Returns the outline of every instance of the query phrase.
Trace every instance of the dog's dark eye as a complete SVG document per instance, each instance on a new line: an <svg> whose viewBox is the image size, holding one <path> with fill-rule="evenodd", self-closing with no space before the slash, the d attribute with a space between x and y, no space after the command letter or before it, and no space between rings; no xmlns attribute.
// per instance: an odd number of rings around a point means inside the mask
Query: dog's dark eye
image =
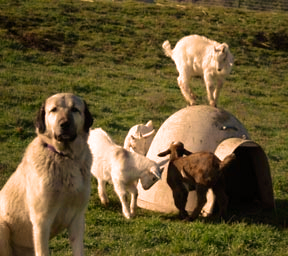
<svg viewBox="0 0 288 256"><path fill-rule="evenodd" d="M57 110L57 108L55 107L51 109L50 112L56 112Z"/></svg>
<svg viewBox="0 0 288 256"><path fill-rule="evenodd" d="M71 111L74 113L75 113L79 112L80 114L79 108L78 110L76 107L72 107Z"/></svg>

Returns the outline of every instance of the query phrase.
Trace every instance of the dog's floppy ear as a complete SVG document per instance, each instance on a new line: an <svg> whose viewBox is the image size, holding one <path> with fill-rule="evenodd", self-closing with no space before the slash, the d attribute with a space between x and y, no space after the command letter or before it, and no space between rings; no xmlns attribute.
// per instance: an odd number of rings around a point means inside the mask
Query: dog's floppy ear
<svg viewBox="0 0 288 256"><path fill-rule="evenodd" d="M85 116L85 120L84 127L85 132L89 133L87 132L89 132L89 128L92 126L93 122L93 118L88 108L88 106L86 102L84 100L85 108L84 112Z"/></svg>
<svg viewBox="0 0 288 256"><path fill-rule="evenodd" d="M46 129L45 120L45 103L43 103L39 111L38 112L36 119L35 124L37 130L40 134L44 133Z"/></svg>

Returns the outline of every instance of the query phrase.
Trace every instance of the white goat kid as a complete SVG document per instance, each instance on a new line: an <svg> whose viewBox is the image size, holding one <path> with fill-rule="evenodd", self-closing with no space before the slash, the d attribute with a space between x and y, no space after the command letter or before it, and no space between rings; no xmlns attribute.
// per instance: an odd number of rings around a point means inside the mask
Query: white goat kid
<svg viewBox="0 0 288 256"><path fill-rule="evenodd" d="M106 192L106 183L112 181L115 191L121 202L123 215L128 219L135 215L138 194L137 185L138 180L140 179L143 189L147 190L156 182L160 179L163 169L160 169L157 163L137 153L128 151L122 147L115 144L105 131L100 128L90 131L88 142L92 153L93 159L91 170L91 172L96 178L98 182L98 192L102 204L107 205L109 201ZM127 192L130 192L131 196L130 209L127 199Z"/></svg>
<svg viewBox="0 0 288 256"><path fill-rule="evenodd" d="M135 125L131 128L130 129L125 139L124 144L124 148L132 152L134 152L138 153L142 155L146 155L148 151L154 137L155 131L153 127L152 119L145 124L139 124Z"/></svg>
<svg viewBox="0 0 288 256"><path fill-rule="evenodd" d="M176 65L176 67L179 73L178 80L178 84L185 99L191 106L196 104L195 98L189 87L189 81L192 76L202 76L205 81L208 99L210 105L216 107L219 94L226 76L230 74L233 63L234 62L233 57L229 50L229 46L225 43L221 44L215 41L210 40L205 37L197 35L192 35L181 38L177 43L173 51L168 40L163 43L162 47L166 55L167 56L172 58ZM217 83L215 87L215 82Z"/></svg>

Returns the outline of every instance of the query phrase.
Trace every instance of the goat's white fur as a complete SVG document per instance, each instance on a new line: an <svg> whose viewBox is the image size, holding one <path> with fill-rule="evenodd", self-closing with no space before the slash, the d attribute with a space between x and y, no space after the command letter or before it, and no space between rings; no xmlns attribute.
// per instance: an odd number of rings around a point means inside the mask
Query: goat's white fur
<svg viewBox="0 0 288 256"><path fill-rule="evenodd" d="M115 144L106 132L99 128L90 131L90 135L88 141L93 157L93 161L91 169L91 173L95 176L98 182L98 192L102 204L107 205L109 201L106 192L106 183L112 181L115 191L121 202L123 215L128 219L135 215L138 192L137 185L138 180L144 178L149 183L149 187L147 189L154 184L157 180L161 178L161 171L157 163L149 159L142 155L127 150L122 147ZM131 196L130 209L126 197L127 192L130 192Z"/></svg>
<svg viewBox="0 0 288 256"><path fill-rule="evenodd" d="M181 38L177 43L173 51L168 40L163 43L162 47L166 55L167 56L172 58L176 65L176 67L179 73L178 79L178 84L185 99L190 105L196 105L195 97L189 87L189 82L192 76L202 76L205 82L209 104L214 107L216 106L220 91L226 76L230 74L233 63L234 62L233 57L229 50L229 46L225 43L221 44L215 41L210 40L205 37L197 35L192 35ZM216 82L216 86L213 84Z"/></svg>
<svg viewBox="0 0 288 256"><path fill-rule="evenodd" d="M145 124L139 124L135 125L131 128L130 129L125 139L124 144L124 148L132 152L134 152L138 153L142 155L146 155L148 151L154 137L155 131L153 127L152 119Z"/></svg>

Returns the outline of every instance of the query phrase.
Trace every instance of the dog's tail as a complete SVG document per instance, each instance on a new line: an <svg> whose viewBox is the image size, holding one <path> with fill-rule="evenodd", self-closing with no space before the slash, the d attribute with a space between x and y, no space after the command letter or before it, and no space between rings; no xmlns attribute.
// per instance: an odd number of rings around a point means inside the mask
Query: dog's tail
<svg viewBox="0 0 288 256"><path fill-rule="evenodd" d="M236 155L233 153L229 155L224 158L223 161L221 161L219 168L221 172L223 172L229 168L234 160L236 159Z"/></svg>
<svg viewBox="0 0 288 256"><path fill-rule="evenodd" d="M164 52L167 57L171 57L172 55L172 51L171 46L168 40L166 40L162 45L163 50L164 48Z"/></svg>

